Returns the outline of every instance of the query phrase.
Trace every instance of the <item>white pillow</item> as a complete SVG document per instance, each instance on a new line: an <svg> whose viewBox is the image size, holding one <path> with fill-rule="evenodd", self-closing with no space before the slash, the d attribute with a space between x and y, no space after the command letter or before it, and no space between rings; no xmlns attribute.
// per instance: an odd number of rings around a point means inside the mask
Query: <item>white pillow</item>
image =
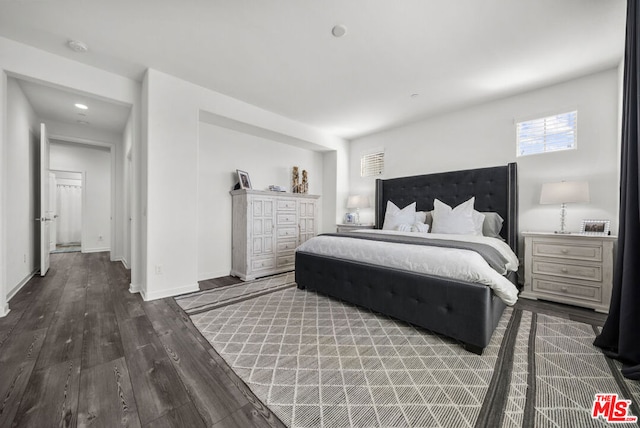
<svg viewBox="0 0 640 428"><path fill-rule="evenodd" d="M404 224L412 225L415 223L416 211L415 212L416 205L415 201L401 210L392 201L388 201L382 230L397 230L398 226Z"/></svg>
<svg viewBox="0 0 640 428"><path fill-rule="evenodd" d="M433 223L431 229L432 233L481 235L484 218L483 214L474 211L474 207L475 197L474 197L452 209L451 207L437 199L434 200Z"/></svg>
<svg viewBox="0 0 640 428"><path fill-rule="evenodd" d="M472 214L472 217L474 225L474 231L475 231L474 235L478 235L482 236L483 234L483 228L485 217L485 215L475 210L474 210Z"/></svg>
<svg viewBox="0 0 640 428"><path fill-rule="evenodd" d="M415 221L417 223L426 223L427 216L427 212L425 211L419 211L421 212L416 212Z"/></svg>

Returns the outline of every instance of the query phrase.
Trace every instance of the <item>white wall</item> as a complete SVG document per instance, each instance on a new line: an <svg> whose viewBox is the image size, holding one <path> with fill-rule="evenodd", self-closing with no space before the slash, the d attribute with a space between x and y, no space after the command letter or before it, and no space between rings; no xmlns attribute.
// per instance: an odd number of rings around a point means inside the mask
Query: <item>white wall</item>
<svg viewBox="0 0 640 428"><path fill-rule="evenodd" d="M143 82L142 110L143 134L141 149L146 155L146 176L143 180L142 188L146 188L142 210L146 231L146 245L141 253L146 262L145 277L139 289L145 299L154 299L197 290L199 242L198 229L198 134L201 112L207 113L206 123L221 121L229 124L226 128L233 127L243 129L245 134L264 133L276 141L286 142L317 150L335 150L345 154L347 142L297 122L149 68ZM323 202L335 204L335 189L324 189ZM272 159L263 160L272 163Z"/></svg>
<svg viewBox="0 0 640 428"><path fill-rule="evenodd" d="M199 130L198 175L198 280L229 275L231 268L231 258L232 238L231 234L232 214L230 191L237 181L236 168L248 172L253 189L266 190L269 184L282 185L290 191L292 166L299 166L300 170L307 169L309 176L309 193L323 195L323 153L300 148L226 128L201 122ZM322 216L322 197L319 201L319 215ZM319 225L323 221L319 217Z"/></svg>
<svg viewBox="0 0 640 428"><path fill-rule="evenodd" d="M612 234L617 232L618 156L618 81L619 75L616 68L556 85L493 102L446 114L395 129L354 140L351 144L350 171L350 194L363 194L374 195L374 179L359 177L360 158L363 154L383 147L385 151L385 178L502 165L514 161L518 163L519 187L520 231L552 231L559 228L559 206L539 205L539 194L542 183L566 180L588 180L591 192L591 203L568 205L567 229L578 232L582 218L611 219ZM578 137L577 150L520 157L516 157L516 141L515 120L568 111L573 108L578 109ZM364 221L373 221L373 209L368 209L361 216Z"/></svg>
<svg viewBox="0 0 640 428"><path fill-rule="evenodd" d="M39 123L32 107L15 79L9 78L7 84L7 133L6 164L2 171L7 181L5 208L6 206L6 242L7 248L6 291L9 298L19 290L39 267L39 235L36 237L36 224L34 219L38 216L36 199L39 194L37 175L39 160Z"/></svg>
<svg viewBox="0 0 640 428"><path fill-rule="evenodd" d="M111 229L112 225L111 218L111 153L107 149L57 141L51 141L50 160L50 168L55 170L85 172L83 187L82 234L82 252L88 252L109 251L111 247Z"/></svg>

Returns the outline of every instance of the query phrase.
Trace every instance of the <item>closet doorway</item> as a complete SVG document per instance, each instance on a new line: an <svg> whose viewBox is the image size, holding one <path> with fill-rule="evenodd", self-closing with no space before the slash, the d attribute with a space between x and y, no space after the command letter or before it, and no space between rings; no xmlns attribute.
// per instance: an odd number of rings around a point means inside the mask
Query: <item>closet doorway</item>
<svg viewBox="0 0 640 428"><path fill-rule="evenodd" d="M51 170L52 173L55 177L55 195L51 197L54 216L51 229L51 242L56 243L51 248L51 253L74 252L80 252L82 249L82 233L84 197L83 187L84 183L84 173L73 171L67 171ZM51 186L53 191L53 183Z"/></svg>

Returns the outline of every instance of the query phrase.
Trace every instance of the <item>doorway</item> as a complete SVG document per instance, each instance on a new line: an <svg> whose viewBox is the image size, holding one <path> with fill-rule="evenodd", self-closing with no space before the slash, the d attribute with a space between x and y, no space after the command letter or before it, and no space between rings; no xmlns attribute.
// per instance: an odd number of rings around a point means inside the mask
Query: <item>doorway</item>
<svg viewBox="0 0 640 428"><path fill-rule="evenodd" d="M52 245L50 249L51 253L80 252L82 249L82 228L84 191L83 190L84 178L82 172L68 171L52 170L53 177L52 191L54 194L51 199L54 214L54 218L51 229L51 239Z"/></svg>

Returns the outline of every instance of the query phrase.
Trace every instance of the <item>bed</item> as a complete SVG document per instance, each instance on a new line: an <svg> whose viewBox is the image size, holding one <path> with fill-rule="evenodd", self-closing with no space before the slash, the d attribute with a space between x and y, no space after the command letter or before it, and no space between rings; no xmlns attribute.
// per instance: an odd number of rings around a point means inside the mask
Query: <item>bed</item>
<svg viewBox="0 0 640 428"><path fill-rule="evenodd" d="M458 340L469 351L480 355L489 342L506 305L487 285L412 271L306 252L299 249L296 253L295 275L298 288L319 292L413 324ZM400 207L404 207L416 201L416 211L432 211L436 198L453 207L475 196L475 209L479 212L497 212L504 220L500 235L511 249L517 254L517 212L518 204L517 181L517 164L511 163L504 166L396 178L376 181L375 228L382 229L388 200ZM510 272L505 278L517 285L517 272Z"/></svg>

